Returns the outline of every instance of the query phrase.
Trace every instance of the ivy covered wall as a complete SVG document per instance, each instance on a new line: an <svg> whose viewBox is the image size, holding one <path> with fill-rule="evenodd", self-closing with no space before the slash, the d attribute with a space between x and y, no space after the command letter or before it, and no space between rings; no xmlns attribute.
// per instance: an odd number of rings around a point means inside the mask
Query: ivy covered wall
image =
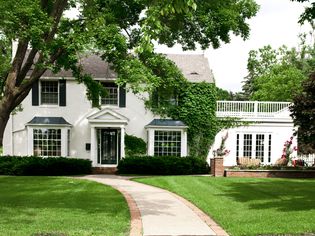
<svg viewBox="0 0 315 236"><path fill-rule="evenodd" d="M214 139L219 130L219 123L216 117L216 89L214 84L204 82L200 83L190 83L181 81L182 87L172 87L173 89L167 87L163 91L163 86L156 90L151 97L146 103L147 107L156 114L166 117L169 117L175 120L182 120L188 127L188 139L189 155L204 158L206 158L209 150L214 141ZM173 91L173 93L165 93L165 91Z"/></svg>

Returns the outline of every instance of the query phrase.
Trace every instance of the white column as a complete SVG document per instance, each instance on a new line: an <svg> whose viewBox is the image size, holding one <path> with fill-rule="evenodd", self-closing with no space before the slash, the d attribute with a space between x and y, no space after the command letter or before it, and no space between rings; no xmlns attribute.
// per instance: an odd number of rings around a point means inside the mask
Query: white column
<svg viewBox="0 0 315 236"><path fill-rule="evenodd" d="M182 156L187 156L187 130L183 130L181 133L181 156L184 157Z"/></svg>
<svg viewBox="0 0 315 236"><path fill-rule="evenodd" d="M125 156L125 127L123 126L121 126L121 141L120 139L121 145L120 144L121 149L120 152L121 158L124 158Z"/></svg>
<svg viewBox="0 0 315 236"><path fill-rule="evenodd" d="M29 155L33 155L33 128L29 127L28 125L27 128L27 154Z"/></svg>
<svg viewBox="0 0 315 236"><path fill-rule="evenodd" d="M148 146L147 149L148 149L148 153L146 153L150 156L153 156L154 154L154 129L148 129L148 138L147 142Z"/></svg>
<svg viewBox="0 0 315 236"><path fill-rule="evenodd" d="M67 155L67 129L65 128L61 128L61 156L66 157Z"/></svg>
<svg viewBox="0 0 315 236"><path fill-rule="evenodd" d="M91 139L90 141L91 145L91 149L90 153L91 157L90 158L92 161L92 166L96 166L97 164L97 141L96 132L96 128L92 126L91 129Z"/></svg>

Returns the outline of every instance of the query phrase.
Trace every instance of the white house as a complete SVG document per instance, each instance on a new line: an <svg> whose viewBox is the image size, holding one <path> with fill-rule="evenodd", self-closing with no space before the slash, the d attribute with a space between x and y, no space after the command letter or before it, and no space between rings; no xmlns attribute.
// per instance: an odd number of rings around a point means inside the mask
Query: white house
<svg viewBox="0 0 315 236"><path fill-rule="evenodd" d="M86 97L86 89L84 85L78 84L71 75L71 71L62 71L56 75L48 71L44 74L39 83L34 85L31 92L22 103L23 111L11 116L5 131L3 151L5 155L29 155L52 156L64 156L91 159L93 167L115 167L120 159L125 156L124 141L125 134L134 135L143 139L147 142L147 155L171 155L184 156L188 155L187 144L187 127L183 122L169 119L160 119L145 108L143 98L149 94L136 95L122 87L118 87L115 83L116 75L110 68L108 64L95 55L82 58L81 62L86 73L90 74L107 88L109 96L101 99L101 109L91 108L91 103ZM207 59L202 55L174 55L167 56L175 62L189 81L197 83L204 81L210 83L214 83ZM169 142L173 145L164 145Z"/></svg>
<svg viewBox="0 0 315 236"><path fill-rule="evenodd" d="M183 122L169 119L160 119L145 108L143 98L149 94L136 95L122 87L118 87L115 83L116 75L110 68L108 64L95 55L82 58L81 62L86 73L90 74L107 88L109 96L101 99L101 109L91 108L91 103L86 97L86 90L85 86L76 82L69 71L62 71L55 75L48 70L38 83L33 86L32 91L22 103L23 111L11 115L4 134L4 145L3 150L5 155L29 155L52 156L64 156L91 159L93 167L116 167L119 160L125 156L124 140L125 134L134 135L143 139L147 142L147 155L170 155L185 156L189 154L187 146L187 127ZM293 124L288 112L288 103L273 103L237 102L219 101L217 113L218 117L237 117L250 122L247 126L229 129L229 136L226 142L227 149L231 151L229 155L225 160L225 166L235 165L238 157L246 156L254 158L260 158L264 164L272 163L281 156L282 145L292 134ZM188 80L195 83L204 81L210 83L214 81L207 59L202 55L175 55L166 55L176 63ZM223 131L217 135L213 149L217 149L220 144L221 136L227 131ZM213 155L210 149L208 159Z"/></svg>
<svg viewBox="0 0 315 236"><path fill-rule="evenodd" d="M237 164L237 160L241 157L247 157L260 159L262 165L269 165L275 163L282 155L284 144L287 141L293 136L294 128L293 120L290 116L289 107L290 103L286 102L268 102L246 101L217 101L217 117L231 117L236 118L241 122L245 122L245 126L240 126L226 130L223 130L216 136L214 144L209 152L208 159L213 157L213 150L217 149L221 143L222 137L229 133L225 143L226 149L231 152L224 158L224 166L233 166ZM297 141L295 137L292 141L292 147L297 146ZM296 156L296 152L292 154Z"/></svg>

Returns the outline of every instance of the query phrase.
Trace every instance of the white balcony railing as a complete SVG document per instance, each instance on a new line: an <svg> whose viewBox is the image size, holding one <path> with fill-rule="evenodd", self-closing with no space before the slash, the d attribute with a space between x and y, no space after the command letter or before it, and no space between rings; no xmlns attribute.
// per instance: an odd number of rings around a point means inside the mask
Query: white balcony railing
<svg viewBox="0 0 315 236"><path fill-rule="evenodd" d="M282 119L291 119L289 110L290 102L269 102L247 101L217 101L217 108L216 115L219 117L233 117L243 119L277 119L275 118Z"/></svg>

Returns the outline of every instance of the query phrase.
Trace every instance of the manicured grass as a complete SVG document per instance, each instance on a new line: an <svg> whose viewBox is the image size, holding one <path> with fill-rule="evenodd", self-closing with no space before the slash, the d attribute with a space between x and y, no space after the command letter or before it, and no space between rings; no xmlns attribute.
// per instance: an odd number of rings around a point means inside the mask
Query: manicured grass
<svg viewBox="0 0 315 236"><path fill-rule="evenodd" d="M192 202L219 223L226 231L232 235L262 235L315 233L315 180L281 179L225 178L178 176L172 177L160 177L136 179L136 181L156 186L167 189L180 195Z"/></svg>
<svg viewBox="0 0 315 236"><path fill-rule="evenodd" d="M63 236L78 235L82 236L93 235L111 235L115 236L120 235L128 235L129 231L130 218L127 204L121 194L117 191L107 186L89 181L69 178L47 177L8 177L0 176L0 235L3 236L44 236Z"/></svg>

